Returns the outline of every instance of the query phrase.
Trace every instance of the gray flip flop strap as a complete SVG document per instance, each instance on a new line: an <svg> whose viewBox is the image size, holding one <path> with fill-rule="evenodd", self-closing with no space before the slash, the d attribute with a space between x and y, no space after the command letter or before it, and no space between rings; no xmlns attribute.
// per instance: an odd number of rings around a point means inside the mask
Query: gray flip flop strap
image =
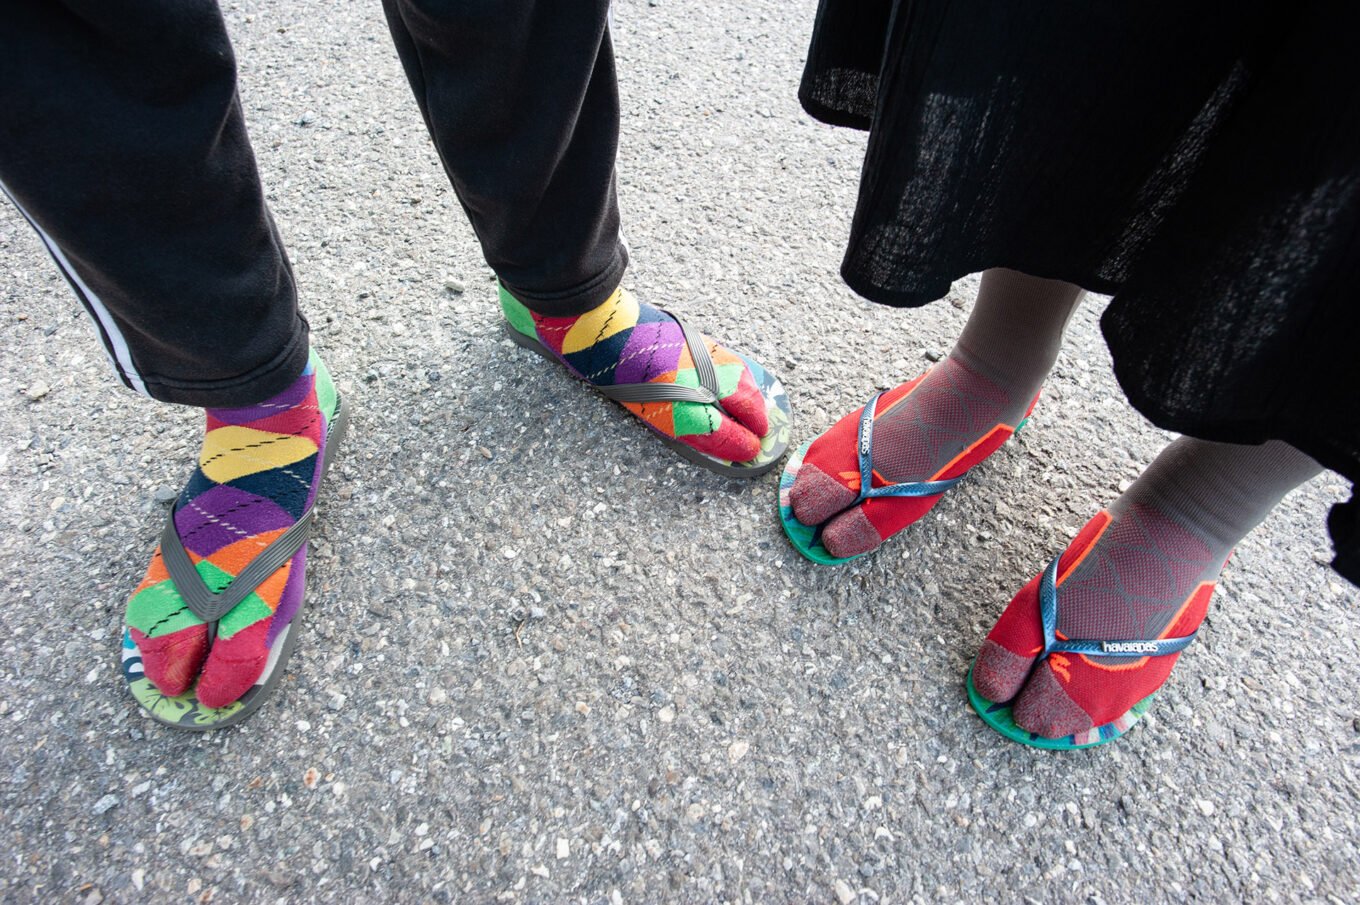
<svg viewBox="0 0 1360 905"><path fill-rule="evenodd" d="M309 507L293 525L264 549L221 592L214 592L203 581L178 535L175 523L176 506L171 512L161 537L161 552L168 573L181 597L192 612L205 622L215 623L252 593L266 580L293 557L308 539L315 507Z"/></svg>
<svg viewBox="0 0 1360 905"><path fill-rule="evenodd" d="M702 336L671 312L666 311L682 330L693 361L700 388L691 388L672 384L640 383L609 385L594 385L597 390L615 401L636 403L684 401L705 404L713 404L719 402L719 385L715 367Z"/></svg>

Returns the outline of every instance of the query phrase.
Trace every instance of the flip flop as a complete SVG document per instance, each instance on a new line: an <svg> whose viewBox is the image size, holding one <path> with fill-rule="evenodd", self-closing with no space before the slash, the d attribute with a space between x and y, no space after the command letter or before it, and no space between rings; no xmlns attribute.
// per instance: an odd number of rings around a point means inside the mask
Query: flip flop
<svg viewBox="0 0 1360 905"><path fill-rule="evenodd" d="M264 670L252 687L236 701L222 708L209 708L198 701L194 687L179 696L166 696L145 676L141 656L125 623L121 652L121 670L129 692L155 721L180 729L203 731L226 727L241 722L262 705L282 677L283 667L297 644L297 631L302 611L302 604L274 642ZM175 526L176 507L172 507L160 541L164 565L188 609L208 624L209 645L216 637L218 621L293 557L309 538L315 510L314 502L288 530L278 537L220 592L214 592L206 585L180 539ZM327 429L327 437L321 465L323 479L347 431L349 418L347 403L337 395Z"/></svg>
<svg viewBox="0 0 1360 905"><path fill-rule="evenodd" d="M793 414L786 392L779 380L751 358L735 352L746 365L765 401L768 424L767 434L761 438L761 451L757 457L746 462L734 462L702 453L647 424L663 443L687 461L711 471L731 477L752 478L768 473L787 452L791 437ZM644 383L596 385L577 377L582 383L618 403L673 402L680 401L713 404L719 401L719 385L712 359L700 334L671 312L665 311L682 329L700 386L695 388L663 383ZM550 349L534 337L524 334L506 321L504 331L513 342L558 364L563 363Z"/></svg>
<svg viewBox="0 0 1360 905"><path fill-rule="evenodd" d="M1060 557L1055 557L1043 574L1039 587L1039 605L1044 648L1031 667L1031 673L1053 653L1070 653L1093 658L1132 659L1175 654L1183 650L1194 640L1198 630L1184 636L1146 640L1101 641L1062 639L1057 636L1058 612L1057 578ZM1008 739L1037 748L1057 750L1074 750L1102 745L1119 738L1139 720L1149 708L1156 692L1140 700L1115 720L1074 735L1056 739L1045 738L1020 727L1013 720L1011 702L990 702L978 694L973 681L976 658L966 680L968 697L975 711L989 726Z"/></svg>
<svg viewBox="0 0 1360 905"><path fill-rule="evenodd" d="M868 499L884 497L920 497L940 495L957 485L968 472L952 478L919 482L885 483L875 488L872 463L873 433L877 404L884 393L880 391L863 407L858 426L856 447L860 479L858 496L843 511L851 509ZM778 499L780 520L791 543L805 558L822 565L837 565L850 562L874 551L839 558L832 555L821 542L822 525L808 526L798 521L793 512L790 493L803 464L806 453L814 441L807 441L791 456L781 476ZM1028 414L1015 428L1012 435L1017 434L1030 421Z"/></svg>

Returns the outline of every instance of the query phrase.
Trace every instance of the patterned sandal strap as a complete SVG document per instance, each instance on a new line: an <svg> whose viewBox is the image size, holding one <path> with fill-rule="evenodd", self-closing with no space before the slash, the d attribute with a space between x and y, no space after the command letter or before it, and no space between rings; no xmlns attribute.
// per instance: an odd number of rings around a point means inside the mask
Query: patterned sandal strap
<svg viewBox="0 0 1360 905"><path fill-rule="evenodd" d="M654 402L692 402L704 404L711 404L719 402L719 385L716 370L711 357L700 334L671 312L665 311L681 329L691 356L700 386L696 388L684 387L673 384L639 383L595 386L602 394L616 401L637 403Z"/></svg>
<svg viewBox="0 0 1360 905"><path fill-rule="evenodd" d="M1135 659L1143 657L1171 655L1184 650L1195 638L1197 631L1185 636L1159 639L1106 641L1084 640L1059 640L1056 636L1058 617L1058 595L1056 581L1061 555L1053 559L1041 578L1039 590L1040 613L1044 640L1044 657L1053 652L1071 653L1094 657Z"/></svg>
<svg viewBox="0 0 1360 905"><path fill-rule="evenodd" d="M921 497L941 494L954 487L962 480L962 476L932 481L896 483L877 488L872 486L872 466L873 432L876 415L876 406L883 393L879 392L863 408L858 426L857 454L860 473L860 489L858 498L851 505L856 505L867 499L883 497Z"/></svg>

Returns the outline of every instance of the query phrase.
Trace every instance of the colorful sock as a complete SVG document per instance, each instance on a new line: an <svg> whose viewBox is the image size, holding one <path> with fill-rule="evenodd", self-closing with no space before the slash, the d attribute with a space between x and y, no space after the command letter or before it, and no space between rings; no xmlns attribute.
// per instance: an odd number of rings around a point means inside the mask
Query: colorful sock
<svg viewBox="0 0 1360 905"><path fill-rule="evenodd" d="M1319 472L1317 463L1292 447L1276 441L1259 446L1235 446L1182 438L1171 444L1118 500L1086 525L1059 559L1059 637L1094 641L1145 640L1191 634L1203 620L1218 575L1233 547L1290 491ZM994 703L1014 700L1012 716L1020 727L1047 738L1063 738L1114 722L1164 683L1180 654L1126 661L1053 653L1036 669L1032 668L1042 648L1037 576L1014 598L984 642L972 673L975 690Z"/></svg>
<svg viewBox="0 0 1360 905"><path fill-rule="evenodd" d="M312 504L320 475L328 422L338 407L335 389L321 360L313 352L304 373L285 391L257 405L231 409L206 409L206 433L196 470L179 497L175 519L178 534L207 587L219 592ZM197 698L207 707L223 707L241 697L263 673L271 646L299 609L305 584L306 546L218 622L216 639L210 641L207 625L186 606L169 577L158 545L143 581L128 600L127 623L143 660L146 677L168 696L183 694L198 677Z"/></svg>
<svg viewBox="0 0 1360 905"><path fill-rule="evenodd" d="M576 317L548 317L529 310L501 287L499 301L512 328L543 343L575 375L596 386L638 383L672 383L697 389L699 384L682 330L669 314L651 305L640 304L628 289L617 288L600 306ZM704 454L732 462L746 462L758 456L768 424L764 398L742 358L704 337L718 376L720 404L716 405L687 402L624 403L627 408L660 434L679 440Z"/></svg>
<svg viewBox="0 0 1360 905"><path fill-rule="evenodd" d="M1057 357L1064 327L1082 296L1079 286L1031 277L1012 271L987 270L972 315L950 356L925 374L886 393L879 400L873 437L872 462L877 485L939 480L959 476L992 454L1014 433L1033 407L1041 384ZM839 421L810 446L789 496L795 517L805 525L823 525L821 542L834 557L849 557L867 552L925 515L941 496L876 498L849 509L859 492L857 433L861 407Z"/></svg>

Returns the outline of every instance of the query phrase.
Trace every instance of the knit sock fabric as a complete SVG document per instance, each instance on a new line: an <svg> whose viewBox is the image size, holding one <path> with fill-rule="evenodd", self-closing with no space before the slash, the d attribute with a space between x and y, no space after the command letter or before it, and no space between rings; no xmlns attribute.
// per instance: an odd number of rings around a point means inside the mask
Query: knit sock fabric
<svg viewBox="0 0 1360 905"><path fill-rule="evenodd" d="M1064 327L1082 296L1079 286L1031 277L1012 271L996 269L985 272L974 312L950 355L926 374L890 390L878 400L871 457L875 486L956 478L995 452L1015 431L1033 407L1041 384L1057 357ZM925 515L941 496L873 498L852 507L861 487L856 437L862 407L848 414L810 445L788 497L795 517L806 526L822 525L821 542L834 557L848 557L868 552Z"/></svg>
<svg viewBox="0 0 1360 905"><path fill-rule="evenodd" d="M206 432L197 468L181 493L174 518L177 533L206 586L218 593L257 556L301 517L314 500L324 454L327 426L336 411L337 399L329 374L314 352L303 374L284 392L251 407L206 409ZM126 622L141 655L146 677L169 697L185 693L197 678L196 697L206 707L223 707L241 697L263 673L272 645L300 607L305 583L306 545L218 622L216 638L211 640L207 625L186 606L168 574L158 545L145 577L127 603Z"/></svg>
<svg viewBox="0 0 1360 905"><path fill-rule="evenodd" d="M662 310L638 301L628 289L616 288L600 306L575 317L548 317L529 310L501 287L501 307L512 328L541 342L576 376L595 386L640 383L670 383L698 389L697 374L682 330L673 317ZM701 453L731 462L745 462L757 457L769 426L764 399L749 369L739 356L704 337L719 380L719 404L687 402L621 403L654 430L682 442Z"/></svg>
<svg viewBox="0 0 1360 905"><path fill-rule="evenodd" d="M1127 491L1081 530L1058 560L1058 637L1097 641L1146 640L1194 633L1204 618L1217 576L1236 544L1290 491L1321 471L1313 459L1277 440L1258 446L1238 446L1182 438L1169 445ZM1013 701L1012 718L1023 729L1051 739L1067 737L1115 722L1164 684L1180 654L1128 660L1055 653L1034 667L1043 646L1036 576L1018 593L984 641L973 670L974 689L985 699L995 702Z"/></svg>

